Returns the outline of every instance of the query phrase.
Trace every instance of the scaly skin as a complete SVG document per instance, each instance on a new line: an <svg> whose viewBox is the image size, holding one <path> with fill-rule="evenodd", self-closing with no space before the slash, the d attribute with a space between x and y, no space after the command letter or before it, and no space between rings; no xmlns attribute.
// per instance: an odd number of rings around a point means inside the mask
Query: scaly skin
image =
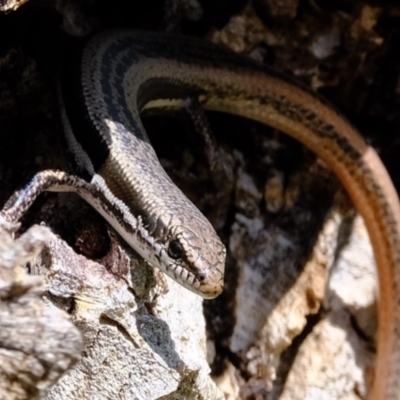
<svg viewBox="0 0 400 400"><path fill-rule="evenodd" d="M76 155L77 164L91 177L96 189L94 196L105 188L108 207L90 200L91 190L82 184L81 194L118 230L126 241L153 265L158 266L187 287L206 297L214 297L221 291L225 256L225 249L210 224L169 179L161 167L141 124L139 112L180 108L186 96L197 97L205 109L239 115L265 123L297 139L323 159L339 178L366 223L376 258L379 280L379 318L375 374L369 398L375 400L394 400L400 398L400 246L400 214L399 199L386 170L375 152L345 119L316 96L277 73L232 53L200 40L168 35L114 31L101 34L93 38L85 48L81 62L67 70L61 83L62 111L67 138ZM65 181L69 184L74 180L63 176L58 184L65 189ZM173 250L178 240L181 252L178 258ZM7 215L17 214L10 205ZM118 218L112 217L114 207Z"/></svg>

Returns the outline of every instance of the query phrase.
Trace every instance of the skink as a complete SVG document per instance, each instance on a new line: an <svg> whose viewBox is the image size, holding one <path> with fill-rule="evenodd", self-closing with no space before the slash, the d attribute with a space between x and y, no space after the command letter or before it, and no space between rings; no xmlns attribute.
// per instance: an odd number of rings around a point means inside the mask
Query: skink
<svg viewBox="0 0 400 400"><path fill-rule="evenodd" d="M369 399L392 400L400 398L400 212L399 199L386 170L376 153L344 118L316 96L294 84L279 74L242 57L200 40L159 34L116 31L100 34L89 41L79 62L69 68L61 80L62 117L69 146L73 149L77 164L91 182L57 171L40 172L25 189L7 203L2 214L9 220L17 220L42 190L68 190L77 192L96 208L135 250L151 264L159 267L183 285L206 297L215 297L222 289L225 249L210 224L173 184L161 167L142 126L139 114L158 109L181 109L183 99L188 96L196 97L205 109L235 114L265 123L297 139L317 154L337 175L364 219L372 242L379 275L379 317L375 373Z"/></svg>

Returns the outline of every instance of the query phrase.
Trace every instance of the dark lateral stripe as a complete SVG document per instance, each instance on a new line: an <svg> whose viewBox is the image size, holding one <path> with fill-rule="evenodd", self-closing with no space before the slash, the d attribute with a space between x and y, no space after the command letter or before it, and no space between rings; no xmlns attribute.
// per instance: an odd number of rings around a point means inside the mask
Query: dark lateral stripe
<svg viewBox="0 0 400 400"><path fill-rule="evenodd" d="M84 100L81 73L82 48L80 46L79 50L74 49L67 54L63 68L60 75L61 93L64 104L66 115L69 121L73 133L78 143L79 142L90 158L96 172L102 166L109 154L109 149L106 143L102 140L98 131L90 119L87 112Z"/></svg>
<svg viewBox="0 0 400 400"><path fill-rule="evenodd" d="M102 55L102 62L100 66L100 70L102 94L107 108L107 113L114 122L121 124L135 136L142 140L148 141L147 135L138 124L138 120L134 116L130 107L127 103L125 94L126 88L125 78L128 69L139 61L139 57L135 50L135 46L130 46L130 43L123 39L117 40L111 45L107 47ZM106 137L105 141L112 139ZM118 59L117 63L114 62Z"/></svg>

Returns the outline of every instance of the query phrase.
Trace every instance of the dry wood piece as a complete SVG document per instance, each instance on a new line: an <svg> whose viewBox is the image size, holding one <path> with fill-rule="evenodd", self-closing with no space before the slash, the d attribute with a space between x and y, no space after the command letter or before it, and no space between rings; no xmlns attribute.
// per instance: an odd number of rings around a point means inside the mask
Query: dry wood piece
<svg viewBox="0 0 400 400"><path fill-rule="evenodd" d="M69 310L72 320L82 333L85 346L81 361L53 387L47 399L90 399L131 398L147 400L156 399L174 399L179 395L186 399L214 400L222 397L209 375L209 367L205 358L205 324L202 312L202 299L162 274L157 272L141 261L137 261L132 253L127 253L113 237L109 253L99 263L78 255L63 241L54 237L43 254L39 272L45 274L49 298L60 307Z"/></svg>
<svg viewBox="0 0 400 400"><path fill-rule="evenodd" d="M5 12L18 10L17 9L26 2L29 0L0 0L0 12Z"/></svg>
<svg viewBox="0 0 400 400"><path fill-rule="evenodd" d="M52 235L48 229L40 226L34 226L18 239L14 241L9 233L2 228L0 230L0 380L0 399L23 399L42 398L47 391L60 377L67 370L79 359L82 346L82 341L80 333L70 321L66 313L54 307L46 306L41 297L44 290L42 277L28 275L23 265L35 257Z"/></svg>

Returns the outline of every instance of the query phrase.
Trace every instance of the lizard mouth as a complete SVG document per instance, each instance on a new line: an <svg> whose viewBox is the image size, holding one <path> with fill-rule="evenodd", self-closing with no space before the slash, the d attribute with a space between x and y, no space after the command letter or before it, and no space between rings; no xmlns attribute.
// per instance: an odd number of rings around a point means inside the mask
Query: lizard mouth
<svg viewBox="0 0 400 400"><path fill-rule="evenodd" d="M179 265L174 264L170 264L167 269L166 272L170 277L186 288L206 299L212 299L218 296L223 290L223 276L218 270L218 274L213 273L211 274L196 274Z"/></svg>

